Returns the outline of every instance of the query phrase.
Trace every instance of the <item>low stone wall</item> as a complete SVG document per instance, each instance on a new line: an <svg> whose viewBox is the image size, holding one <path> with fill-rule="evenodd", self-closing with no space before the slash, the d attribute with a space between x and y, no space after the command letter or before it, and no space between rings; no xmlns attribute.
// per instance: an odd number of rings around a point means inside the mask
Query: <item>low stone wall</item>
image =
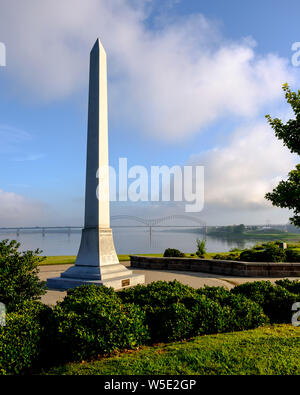
<svg viewBox="0 0 300 395"><path fill-rule="evenodd" d="M243 277L300 277L300 263L253 263L236 261L220 260L195 259L193 258L162 258L142 256L130 256L131 262L131 266L135 268L147 269L184 271L201 272L214 274L229 275Z"/></svg>

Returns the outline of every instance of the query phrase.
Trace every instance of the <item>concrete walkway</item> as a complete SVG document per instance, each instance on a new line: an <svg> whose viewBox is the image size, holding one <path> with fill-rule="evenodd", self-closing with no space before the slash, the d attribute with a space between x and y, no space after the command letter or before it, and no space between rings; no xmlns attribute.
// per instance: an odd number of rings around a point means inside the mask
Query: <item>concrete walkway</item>
<svg viewBox="0 0 300 395"><path fill-rule="evenodd" d="M196 288L204 287L205 285L210 286L223 286L229 289L233 288L236 285L251 281L268 280L274 282L279 279L273 278L252 278L240 277L220 276L211 274L195 272L171 271L152 270L130 269L135 273L144 274L146 284L156 281L162 280L163 281L172 281L176 279L182 283L190 286ZM39 275L41 280L45 281L49 278L54 277L59 277L61 273L62 273L73 265L54 265L52 266L41 266ZM54 305L57 301L61 301L65 296L67 292L50 290L42 298L42 302L48 305ZM120 262L125 265L123 266L130 267L130 262ZM299 279L298 277L293 279Z"/></svg>

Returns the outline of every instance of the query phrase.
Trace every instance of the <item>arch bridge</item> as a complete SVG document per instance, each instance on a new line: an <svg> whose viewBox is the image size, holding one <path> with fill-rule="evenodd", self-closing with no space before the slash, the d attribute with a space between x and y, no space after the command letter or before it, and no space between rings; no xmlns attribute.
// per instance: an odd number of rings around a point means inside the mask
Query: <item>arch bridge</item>
<svg viewBox="0 0 300 395"><path fill-rule="evenodd" d="M141 225L114 225L111 227L118 228L143 227L148 227L151 233L153 227L161 227L168 228L166 227L179 228L204 228L206 233L207 227L206 223L202 220L196 217L187 215L173 215L151 219L151 218L146 219L137 216L123 215L117 215L115 216L111 216L111 221L126 220L133 221ZM51 231L60 230L64 230L70 235L73 230L78 229L82 229L82 226L73 226L67 225L65 226L48 226L26 227L0 227L0 231L11 231L15 232L17 236L20 236L21 231L25 230L40 231L44 237L47 230ZM177 220L183 220L191 222L196 225L187 225L185 224L181 225L171 224L169 223Z"/></svg>
<svg viewBox="0 0 300 395"><path fill-rule="evenodd" d="M112 221L117 220L131 220L142 224L149 227L159 226L186 227L190 227L190 225L162 225L170 221L178 220L178 219L192 222L198 225L195 227L205 227L207 226L205 222L199 218L187 215L172 215L153 219L149 219L141 218L136 216L122 215L118 215L116 216L112 216L111 219Z"/></svg>

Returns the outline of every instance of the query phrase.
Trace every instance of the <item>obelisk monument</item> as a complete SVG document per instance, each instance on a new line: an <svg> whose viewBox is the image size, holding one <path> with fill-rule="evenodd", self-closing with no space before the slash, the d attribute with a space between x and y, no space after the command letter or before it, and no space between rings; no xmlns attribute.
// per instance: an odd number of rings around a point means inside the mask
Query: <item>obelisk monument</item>
<svg viewBox="0 0 300 395"><path fill-rule="evenodd" d="M134 274L124 266L120 264L114 246L112 231L110 227L109 186L108 131L107 71L106 52L98 38L90 54L89 106L88 111L88 129L87 152L85 205L85 223L82 232L81 244L75 265L62 274L57 278L48 279L47 286L52 289L69 289L80 285L92 283L98 285L110 286L116 289L120 289L138 284L144 283L144 275Z"/></svg>

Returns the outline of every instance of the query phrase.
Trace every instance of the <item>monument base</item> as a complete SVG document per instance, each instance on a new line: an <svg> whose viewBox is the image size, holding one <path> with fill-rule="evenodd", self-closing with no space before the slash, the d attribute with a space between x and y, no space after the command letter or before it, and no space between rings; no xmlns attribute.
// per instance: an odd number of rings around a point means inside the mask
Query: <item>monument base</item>
<svg viewBox="0 0 300 395"><path fill-rule="evenodd" d="M125 276L112 278L105 280L89 280L66 278L61 277L48 279L47 282L47 288L54 290L66 290L75 288L82 285L87 285L94 284L97 286L102 286L111 287L117 290L125 289L139 284L144 284L145 280L145 276L138 274L129 274L129 276Z"/></svg>
<svg viewBox="0 0 300 395"><path fill-rule="evenodd" d="M75 265L70 268L60 275L61 277L47 279L47 287L50 289L65 290L83 285L94 284L98 286L103 286L112 287L116 290L127 288L139 284L144 284L145 280L145 275L135 274L123 265L120 264L114 246L112 231L110 228L93 228L83 228L80 248Z"/></svg>

